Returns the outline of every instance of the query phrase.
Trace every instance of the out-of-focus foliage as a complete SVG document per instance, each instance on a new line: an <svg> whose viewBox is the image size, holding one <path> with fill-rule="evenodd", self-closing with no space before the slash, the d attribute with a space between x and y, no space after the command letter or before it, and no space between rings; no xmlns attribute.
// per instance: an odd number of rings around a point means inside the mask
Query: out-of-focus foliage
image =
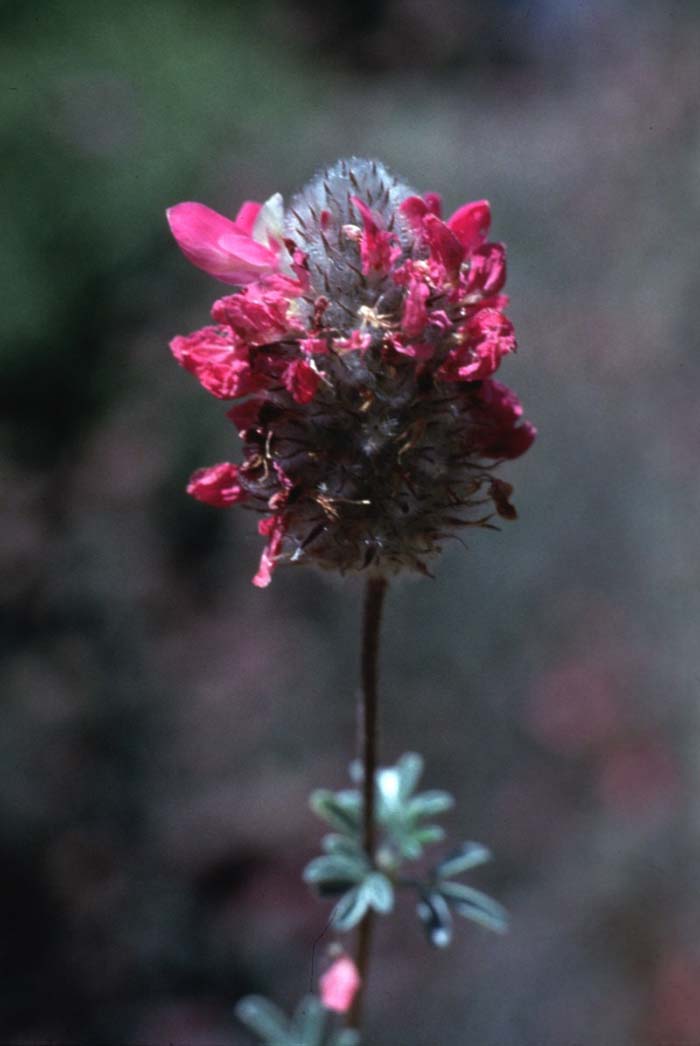
<svg viewBox="0 0 700 1046"><path fill-rule="evenodd" d="M324 854L309 862L304 871L304 881L314 886L322 897L341 895L332 912L331 925L340 932L346 932L357 925L369 909L385 915L394 910L395 889L406 888L418 896L418 913L424 924L429 942L437 947L446 947L452 939L451 907L464 917L500 932L506 928L507 916L501 906L479 891L464 884L451 881L453 877L490 859L489 851L479 844L465 843L423 875L416 874L412 864L424 856L425 848L443 840L445 836L443 827L426 821L447 811L454 805L454 798L446 791L432 790L414 794L422 773L424 760L416 753L405 753L394 766L380 769L376 776L376 822L379 835L374 863L370 860L362 845L363 801L360 789L318 790L311 795L311 808L335 830L322 839ZM358 785L362 777L362 766L353 766Z"/></svg>
<svg viewBox="0 0 700 1046"><path fill-rule="evenodd" d="M259 1041L270 1046L359 1046L360 1038L357 1032L349 1029L327 1029L329 1014L315 996L307 995L299 1004L291 1020L276 1006L267 999L256 996L249 996L241 1000L236 1007L236 1016L258 1037Z"/></svg>
<svg viewBox="0 0 700 1046"><path fill-rule="evenodd" d="M11 3L1 6L0 174L2 313L2 729L0 733L0 1039L14 1041L243 1043L232 1005L249 992L275 997L286 1013L304 993L327 920L299 879L318 844L306 796L320 779L340 789L353 743L359 605L356 590L308 573L281 572L265 594L249 587L258 549L249 521L193 503L183 493L189 470L203 461L236 460L236 435L166 350L170 336L203 325L215 286L183 260L167 233L162 211L177 200L195 199L232 214L243 199L294 193L318 167L346 154L376 155L420 190L441 191L448 211L466 199L491 198L494 235L509 244L511 311L520 343L517 388L541 435L531 454L508 470L518 484L520 521L501 534L478 534L437 563L437 580L391 587L382 664L382 761L418 746L458 802L460 821L497 856L478 874L512 915L509 934L457 933L451 949L426 955L410 918L381 920L366 1005L374 1041L449 1045L689 1041L700 1039L697 707L699 362L695 316L700 150L698 5L544 0L353 4L284 0L256 5L220 1Z"/></svg>

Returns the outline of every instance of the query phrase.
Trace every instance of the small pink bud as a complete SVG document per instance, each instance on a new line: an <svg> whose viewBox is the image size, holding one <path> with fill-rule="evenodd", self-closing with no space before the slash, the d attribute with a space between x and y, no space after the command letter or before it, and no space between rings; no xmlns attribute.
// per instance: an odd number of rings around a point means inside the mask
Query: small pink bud
<svg viewBox="0 0 700 1046"><path fill-rule="evenodd" d="M337 959L320 979L321 1000L325 1008L340 1013L345 1013L350 1009L361 982L358 971L354 963L349 957L344 955Z"/></svg>

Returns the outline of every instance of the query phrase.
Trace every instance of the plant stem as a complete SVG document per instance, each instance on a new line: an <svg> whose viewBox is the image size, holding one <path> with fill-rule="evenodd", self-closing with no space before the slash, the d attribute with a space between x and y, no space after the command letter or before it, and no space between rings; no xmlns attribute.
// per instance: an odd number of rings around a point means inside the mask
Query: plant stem
<svg viewBox="0 0 700 1046"><path fill-rule="evenodd" d="M380 576L369 576L366 586L363 613L361 668L362 688L360 709L361 739L361 757L363 768L363 848L370 862L374 861L375 839L375 780L377 764L377 730L378 694L377 687L380 629L384 600L388 585L387 578ZM363 1003L366 989L373 922L373 911L369 909L358 927L356 958L356 964L361 980L361 985L349 1014L348 1027L360 1029Z"/></svg>

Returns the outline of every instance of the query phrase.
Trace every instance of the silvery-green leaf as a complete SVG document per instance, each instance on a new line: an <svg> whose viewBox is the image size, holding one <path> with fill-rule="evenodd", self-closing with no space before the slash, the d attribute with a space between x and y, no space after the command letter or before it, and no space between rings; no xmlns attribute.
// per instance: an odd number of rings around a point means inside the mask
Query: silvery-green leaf
<svg viewBox="0 0 700 1046"><path fill-rule="evenodd" d="M349 770L349 775L352 782L359 785L364 781L364 768L361 760L355 759L350 763Z"/></svg>
<svg viewBox="0 0 700 1046"><path fill-rule="evenodd" d="M359 857L363 856L361 846L359 842L344 835L333 833L324 836L321 844L324 851L329 854L341 854L350 857Z"/></svg>
<svg viewBox="0 0 700 1046"><path fill-rule="evenodd" d="M272 1046L291 1046L289 1039L289 1022L286 1016L278 1007L262 996L251 995L245 997L239 1001L235 1008L235 1013L239 1020L262 1039L266 1043Z"/></svg>
<svg viewBox="0 0 700 1046"><path fill-rule="evenodd" d="M416 860L423 854L423 847L419 839L414 835L406 835L402 836L397 833L394 838L402 856L409 860Z"/></svg>
<svg viewBox="0 0 700 1046"><path fill-rule="evenodd" d="M329 1046L360 1046L361 1041L359 1033L353 1030L345 1029L334 1033L329 1041Z"/></svg>
<svg viewBox="0 0 700 1046"><path fill-rule="evenodd" d="M303 1046L322 1046L324 1035L324 1029L326 1021L326 1012L318 998L313 995L308 995L301 1000L295 1012L290 1031L290 1042L303 1044Z"/></svg>
<svg viewBox="0 0 700 1046"><path fill-rule="evenodd" d="M497 932L505 932L508 924L508 914L505 908L485 894L462 883L446 882L441 882L438 887L440 893L454 908L460 915Z"/></svg>
<svg viewBox="0 0 700 1046"><path fill-rule="evenodd" d="M339 854L321 856L311 861L305 868L303 872L303 879L308 883L313 884L328 881L352 883L361 881L366 874L367 866L364 860Z"/></svg>
<svg viewBox="0 0 700 1046"><path fill-rule="evenodd" d="M357 813L338 802L334 793L328 790L315 790L310 797L310 808L320 817L336 829L347 834L352 835L358 831L359 825L359 819Z"/></svg>
<svg viewBox="0 0 700 1046"><path fill-rule="evenodd" d="M442 826L436 825L428 825L418 828L413 834L414 839L422 845L430 845L442 841L445 837L446 833Z"/></svg>
<svg viewBox="0 0 700 1046"><path fill-rule="evenodd" d="M346 932L359 923L367 911L368 903L366 896L358 885L344 894L333 909L331 920L333 927L340 932Z"/></svg>
<svg viewBox="0 0 700 1046"><path fill-rule="evenodd" d="M453 807L454 801L453 796L445 791L433 790L422 793L407 802L406 807L407 815L415 819L435 816Z"/></svg>
<svg viewBox="0 0 700 1046"><path fill-rule="evenodd" d="M399 772L396 768L386 768L379 771L376 779L380 802L385 808L388 813L399 806L401 802L401 784Z"/></svg>
<svg viewBox="0 0 700 1046"><path fill-rule="evenodd" d="M506 912L502 910L497 913L488 911L483 908L474 906L464 902L458 902L453 905L456 912L463 917L468 919L494 932L502 934L507 932L508 928L508 916Z"/></svg>
<svg viewBox="0 0 700 1046"><path fill-rule="evenodd" d="M473 842L465 842L437 865L436 872L438 877L448 879L482 864L490 860L491 854L489 850L481 844Z"/></svg>
<svg viewBox="0 0 700 1046"><path fill-rule="evenodd" d="M344 809L355 812L359 815L362 808L362 795L357 789L344 789L334 793L335 799Z"/></svg>
<svg viewBox="0 0 700 1046"><path fill-rule="evenodd" d="M423 771L424 762L421 756L416 753L408 752L401 756L397 763L396 768L398 772L400 781L400 798L405 802L414 791L419 781Z"/></svg>
<svg viewBox="0 0 700 1046"><path fill-rule="evenodd" d="M388 878L380 872L373 872L365 878L360 887L361 892L368 906L380 913L385 914L392 910L394 901L394 893L392 885Z"/></svg>
<svg viewBox="0 0 700 1046"><path fill-rule="evenodd" d="M422 895L417 907L417 913L423 924L429 941L434 947L443 948L450 944L452 937L452 918L447 904L440 894L433 892L427 892Z"/></svg>

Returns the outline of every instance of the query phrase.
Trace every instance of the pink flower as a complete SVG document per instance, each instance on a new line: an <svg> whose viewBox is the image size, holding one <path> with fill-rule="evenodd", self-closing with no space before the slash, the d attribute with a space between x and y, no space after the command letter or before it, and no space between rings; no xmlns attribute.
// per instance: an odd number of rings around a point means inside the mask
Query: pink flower
<svg viewBox="0 0 700 1046"><path fill-rule="evenodd" d="M241 437L243 437L249 429L253 428L258 422L261 409L266 401L265 397L254 396L243 401L230 408L227 415L236 427Z"/></svg>
<svg viewBox="0 0 700 1046"><path fill-rule="evenodd" d="M196 375L204 388L218 398L230 399L245 395L260 387L251 370L248 346L233 330L224 326L214 327L209 326L201 329L188 336L177 336L169 343L173 354L183 368Z"/></svg>
<svg viewBox="0 0 700 1046"><path fill-rule="evenodd" d="M468 295L476 294L484 296L494 295L503 287L506 277L506 253L503 244L491 243L479 247L471 253L469 268L464 280L464 289Z"/></svg>
<svg viewBox="0 0 700 1046"><path fill-rule="evenodd" d="M456 335L458 346L449 352L445 361L440 369L440 376L447 380L479 380L488 377L497 370L504 355L515 351L516 345L511 322L499 310L492 308L481 308L460 327Z"/></svg>
<svg viewBox="0 0 700 1046"><path fill-rule="evenodd" d="M329 350L328 342L326 338L310 336L312 337L298 339L300 347L305 354L314 355L326 354Z"/></svg>
<svg viewBox="0 0 700 1046"><path fill-rule="evenodd" d="M478 393L481 408L477 413L480 430L475 439L481 453L484 457L510 459L517 458L527 451L534 441L537 431L531 423L522 420L523 409L515 394L505 386L493 379L481 383Z"/></svg>
<svg viewBox="0 0 700 1046"><path fill-rule="evenodd" d="M438 553L445 538L460 527L487 525L490 511L504 519L514 519L510 484L492 474L500 461L524 454L536 436L513 392L491 378L516 345L512 324L505 314L505 247L487 241L491 213L486 201L465 204L443 221L437 194L420 197L372 160L342 161L318 175L284 210L279 195L264 205L245 203L233 222L194 204L179 205L168 216L186 256L209 272L243 286L214 302L211 326L171 342L174 355L215 397L238 400L228 412L243 441L241 466L219 465L195 474L188 489L195 497L217 506L245 499L246 507L264 515L258 529L267 542L253 583L264 588L277 564L311 562L331 570L427 571L426 561Z"/></svg>
<svg viewBox="0 0 700 1046"><path fill-rule="evenodd" d="M353 961L348 956L344 955L337 959L320 979L320 993L322 1004L326 1009L343 1014L348 1012L360 987L361 982L358 970Z"/></svg>
<svg viewBox="0 0 700 1046"><path fill-rule="evenodd" d="M396 255L393 250L396 239L395 235L382 229L381 220L377 215L366 203L356 196L351 196L351 202L360 213L363 223L363 231L360 237L362 270L365 275L373 273L382 275L388 272Z"/></svg>
<svg viewBox="0 0 700 1046"><path fill-rule="evenodd" d="M440 194L426 193L423 197L411 196L406 197L401 204L400 210L416 231L420 230L424 217L428 214L432 214L441 219L442 204Z"/></svg>
<svg viewBox="0 0 700 1046"><path fill-rule="evenodd" d="M407 338L418 338L424 331L428 321L428 311L426 303L430 295L430 288L427 283L420 279L414 277L409 282L406 296L404 300L401 323L401 328Z"/></svg>
<svg viewBox="0 0 700 1046"><path fill-rule="evenodd" d="M357 329L352 329L347 337L337 338L333 338L333 348L337 351L356 351L365 352L370 346L372 342L372 336L368 332Z"/></svg>
<svg viewBox="0 0 700 1046"><path fill-rule="evenodd" d="M278 340L301 329L290 311L293 299L300 294L301 288L297 282L285 276L273 276L252 284L240 292L217 300L212 307L212 318L218 323L228 325L235 334L251 346L255 346Z"/></svg>
<svg viewBox="0 0 700 1046"><path fill-rule="evenodd" d="M200 203L184 202L169 208L167 215L172 233L186 258L194 265L224 282L243 286L265 275L277 271L279 266L280 241L276 239L275 214L281 210L281 201L274 197L264 205L248 201L243 203L234 222Z"/></svg>
<svg viewBox="0 0 700 1046"><path fill-rule="evenodd" d="M432 358L435 350L435 346L429 342L412 340L399 334L390 334L387 339L387 345L397 353L410 357L418 361L426 361Z"/></svg>
<svg viewBox="0 0 700 1046"><path fill-rule="evenodd" d="M423 220L422 227L423 235L430 249L431 256L436 262L444 267L448 279L456 279L465 256L465 249L449 227L432 213L428 213Z"/></svg>
<svg viewBox="0 0 700 1046"><path fill-rule="evenodd" d="M320 381L320 375L307 363L301 359L292 361L285 370L283 378L285 386L297 403L308 404L313 400Z"/></svg>
<svg viewBox="0 0 700 1046"><path fill-rule="evenodd" d="M441 207L440 198L435 194L428 193L424 197L410 196L403 201L400 209L416 231L426 230L426 218L428 226L433 225L432 218L440 220L440 225L446 225L465 250L471 251L480 246L486 238L491 223L490 206L487 200L464 204L445 222L441 222Z"/></svg>
<svg viewBox="0 0 700 1046"><path fill-rule="evenodd" d="M485 240L489 230L491 222L490 205L485 199L474 203L468 203L459 208L447 221L448 226L458 240L466 250L473 250L479 247Z"/></svg>
<svg viewBox="0 0 700 1046"><path fill-rule="evenodd" d="M217 507L224 507L245 499L246 495L238 481L238 467L230 463L222 463L197 470L192 476L187 488L187 492L197 499L207 504Z"/></svg>
<svg viewBox="0 0 700 1046"><path fill-rule="evenodd" d="M260 521L258 525L258 532L269 539L263 551L258 570L252 582L256 587L267 587L271 580L273 570L280 551L285 529L284 518L283 514L276 514Z"/></svg>

